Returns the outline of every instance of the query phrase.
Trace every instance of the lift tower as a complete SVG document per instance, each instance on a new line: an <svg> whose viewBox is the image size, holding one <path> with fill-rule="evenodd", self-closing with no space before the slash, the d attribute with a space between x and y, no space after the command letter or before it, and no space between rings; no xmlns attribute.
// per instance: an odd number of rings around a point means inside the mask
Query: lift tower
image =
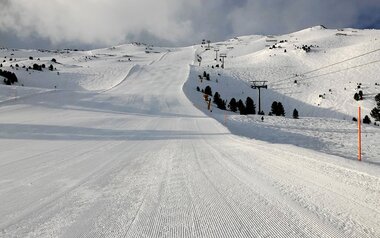
<svg viewBox="0 0 380 238"><path fill-rule="evenodd" d="M225 59L227 56L227 54L226 53L222 53L221 52L220 57L222 61L222 66L220 67L224 69L225 65Z"/></svg>
<svg viewBox="0 0 380 238"><path fill-rule="evenodd" d="M216 52L216 56L215 61L218 61L218 51L221 51L219 49L215 48L214 51Z"/></svg>
<svg viewBox="0 0 380 238"><path fill-rule="evenodd" d="M267 82L269 81L249 81L252 83L251 88L256 89L258 89L259 93L259 107L258 114L261 114L262 113L261 108L261 88L263 88L267 89Z"/></svg>

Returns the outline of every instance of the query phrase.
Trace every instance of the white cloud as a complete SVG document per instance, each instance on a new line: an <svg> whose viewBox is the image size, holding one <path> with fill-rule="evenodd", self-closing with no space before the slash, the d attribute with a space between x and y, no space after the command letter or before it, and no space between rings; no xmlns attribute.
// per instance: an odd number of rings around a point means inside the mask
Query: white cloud
<svg viewBox="0 0 380 238"><path fill-rule="evenodd" d="M356 25L362 12L359 11L360 1L352 0L295 0L291 1L277 0L271 0L267 1L248 1L246 5L231 12L229 18L237 34L253 31L264 33L269 31L269 33L286 33L316 25L325 25L332 28L343 27L350 27ZM246 23L249 18L249 24Z"/></svg>
<svg viewBox="0 0 380 238"><path fill-rule="evenodd" d="M55 44L67 41L79 41L85 43L94 44L99 43L110 44L124 41L126 36L131 33L137 35L143 31L147 32L156 37L162 39L175 42L187 39L192 32L191 20L185 19L181 19L180 15L181 11L187 11L197 6L199 1L192 1L193 3L183 0L162 0L158 1L142 0L82 0L78 1L74 0L51 0L47 1L37 0L33 1L27 0L12 0L10 5L1 11L0 26L1 29L5 29L11 32L16 32L19 36L24 37L35 34L41 37L50 39ZM186 9L182 8L186 4Z"/></svg>
<svg viewBox="0 0 380 238"><path fill-rule="evenodd" d="M221 40L235 35L260 33L265 34L285 33L315 25L324 24L329 27L349 27L362 26L363 17L368 21L380 24L380 17L376 14L380 8L380 2L376 0L253 0L47 0L0 0L0 36L6 34L19 39L30 39L36 41L43 39L49 41L53 45L63 45L69 42L78 44L95 45L111 45L133 40L163 42L176 45L194 43L203 38L214 40ZM8 39L13 37L4 37ZM4 42L10 44L13 42Z"/></svg>

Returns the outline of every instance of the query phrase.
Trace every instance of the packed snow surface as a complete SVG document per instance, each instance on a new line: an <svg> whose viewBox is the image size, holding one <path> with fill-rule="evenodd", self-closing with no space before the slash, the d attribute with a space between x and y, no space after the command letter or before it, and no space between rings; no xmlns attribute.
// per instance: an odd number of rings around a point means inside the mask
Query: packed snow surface
<svg viewBox="0 0 380 238"><path fill-rule="evenodd" d="M16 73L20 82L12 86L0 85L0 237L380 237L380 174L379 127L367 124L363 129L363 162L356 161L356 124L351 120L357 109L357 102L352 99L358 83L362 83L365 99L360 102L366 115L374 104L373 96L380 90L375 85L379 64L374 63L349 71L333 72L375 61L380 58L378 39L380 35L379 31L360 31L352 29L330 30L316 27L281 37L287 40L281 50L277 48L269 50L267 38L272 45L274 37L248 36L213 44L211 50L205 50L204 45L184 48L161 48L137 44L125 45L90 51L72 51L0 50L0 57L6 60L2 68ZM265 117L264 121L257 115L245 116L213 107L209 112L202 94L195 89L209 85L225 99L245 99L249 94L257 104L256 91L250 88L249 80L268 80L268 89L262 92L262 106L267 115L272 101L282 101L287 112L286 117ZM314 81L310 76L293 76L372 51L365 60L360 57L323 70ZM225 69L216 68L214 47L227 53ZM52 65L54 70L25 70L34 63ZM307 54L293 45L298 44L319 45ZM300 111L300 120L291 119L291 111L294 107ZM211 74L211 81L200 80L198 76L205 71ZM202 65L198 66L196 54L202 56ZM324 100L317 96L325 93Z"/></svg>

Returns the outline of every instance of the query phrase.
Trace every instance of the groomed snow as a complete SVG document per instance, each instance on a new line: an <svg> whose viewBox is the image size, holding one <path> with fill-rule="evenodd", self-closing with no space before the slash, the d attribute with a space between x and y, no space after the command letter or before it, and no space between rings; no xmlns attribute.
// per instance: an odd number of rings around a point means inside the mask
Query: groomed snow
<svg viewBox="0 0 380 238"><path fill-rule="evenodd" d="M212 112L207 111L201 94L196 92L197 74L207 68L195 66L194 57L203 50L199 46L173 49L159 48L133 44L91 51L69 51L65 53L0 50L0 56L13 54L17 62L30 65L29 55L49 64L52 58L57 59L57 71L19 74L19 85L10 87L1 85L0 126L0 237L376 237L380 236L379 210L380 184L377 141L379 128L370 126L364 128L371 141L370 146L364 148L364 162L356 162L352 154L344 155L354 149L354 139L345 140L344 134L355 134L355 126L350 120L349 102L341 109L328 106L317 107L301 95L297 100L301 119L266 117L263 123L258 116L242 116L213 108ZM252 36L236 40L234 58L228 59L230 65L224 70L220 70L221 78L212 84L223 96L252 95L246 80L265 73L251 74L250 64L258 62L244 59L260 49L260 37ZM293 85L286 88L272 86L266 97L272 100L271 95L280 97L288 108L294 97ZM293 34L297 37L316 37L321 29L314 28ZM313 90L324 91L310 84L297 89L305 96ZM213 60L206 51L203 55L205 65L212 64ZM363 70L359 74L375 75L372 71ZM374 101L368 99L366 109ZM264 101L265 112L270 103ZM305 117L306 111L315 113ZM8 61L4 68L11 69ZM335 40L330 46L337 48Z"/></svg>

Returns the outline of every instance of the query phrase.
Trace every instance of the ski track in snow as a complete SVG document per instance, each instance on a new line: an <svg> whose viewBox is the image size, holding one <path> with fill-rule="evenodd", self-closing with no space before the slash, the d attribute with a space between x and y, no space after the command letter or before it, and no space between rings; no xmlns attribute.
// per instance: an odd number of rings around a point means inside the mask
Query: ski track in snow
<svg viewBox="0 0 380 238"><path fill-rule="evenodd" d="M380 168L347 160L342 158L289 145L272 144L231 135L229 130L200 110L196 109L183 92L183 85L190 72L190 67L195 53L193 48L184 48L173 52L166 52L155 58L131 69L126 78L107 90L98 92L54 91L30 96L24 101L7 102L0 107L0 113L6 115L0 119L0 227L0 237L380 237Z"/></svg>

